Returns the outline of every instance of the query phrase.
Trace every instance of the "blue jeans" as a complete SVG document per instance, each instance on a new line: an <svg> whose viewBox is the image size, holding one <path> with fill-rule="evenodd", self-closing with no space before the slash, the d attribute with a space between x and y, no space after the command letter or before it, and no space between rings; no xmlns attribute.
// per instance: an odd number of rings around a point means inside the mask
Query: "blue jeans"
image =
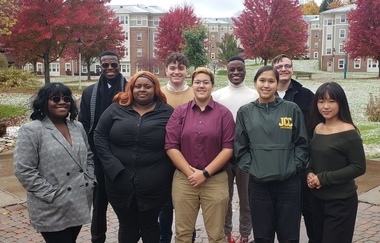
<svg viewBox="0 0 380 243"><path fill-rule="evenodd" d="M280 243L288 241L295 241L299 240L301 205L300 201L301 195L301 187L299 175L296 175L284 181L277 181L265 183L261 183L255 182L252 176L250 176L249 185L249 195L253 230L255 242L260 242L264 239L274 243L275 232Z"/></svg>

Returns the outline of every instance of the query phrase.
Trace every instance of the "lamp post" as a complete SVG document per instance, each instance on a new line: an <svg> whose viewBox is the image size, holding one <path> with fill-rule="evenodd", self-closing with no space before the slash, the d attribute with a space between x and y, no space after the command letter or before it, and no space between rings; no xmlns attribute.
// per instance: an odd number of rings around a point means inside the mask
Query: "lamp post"
<svg viewBox="0 0 380 243"><path fill-rule="evenodd" d="M81 90L82 90L81 81L81 73L82 69L81 65L82 67L81 58L81 46L83 43L81 40L81 38L78 38L77 42L79 51L78 66L79 66L78 70L79 68L79 85L78 89Z"/></svg>
<svg viewBox="0 0 380 243"><path fill-rule="evenodd" d="M335 48L333 48L332 51L332 68L333 76L332 74L333 77L331 78L334 78L334 73L335 69L334 64L335 50Z"/></svg>

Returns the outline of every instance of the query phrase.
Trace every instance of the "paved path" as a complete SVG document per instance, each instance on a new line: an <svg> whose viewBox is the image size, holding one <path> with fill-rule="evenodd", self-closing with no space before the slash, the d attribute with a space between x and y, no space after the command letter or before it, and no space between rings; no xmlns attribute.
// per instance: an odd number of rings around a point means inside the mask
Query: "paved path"
<svg viewBox="0 0 380 243"><path fill-rule="evenodd" d="M41 235L34 230L29 223L25 199L25 192L16 192L10 193L5 185L0 188L0 243L8 243L39 242L43 242ZM358 196L360 200L354 238L353 242L377 243L380 242L380 183L370 190L363 192ZM108 222L107 243L117 243L118 220L111 207L109 207L108 218ZM204 242L208 242L207 237L202 220L202 217L198 217L196 228L197 234L196 243ZM233 201L233 218L234 228L233 234L236 239L239 235L238 231L238 199L235 197ZM86 242L90 242L89 225L85 225L82 229L77 241L79 243ZM15 179L14 176L0 174L1 183L10 184ZM4 166L4 156L8 153L0 153L0 172L10 165L8 161ZM300 239L300 243L307 243L307 239L304 226L302 222L301 226ZM369 176L368 180L373 180L374 176ZM380 162L374 166L380 166Z"/></svg>

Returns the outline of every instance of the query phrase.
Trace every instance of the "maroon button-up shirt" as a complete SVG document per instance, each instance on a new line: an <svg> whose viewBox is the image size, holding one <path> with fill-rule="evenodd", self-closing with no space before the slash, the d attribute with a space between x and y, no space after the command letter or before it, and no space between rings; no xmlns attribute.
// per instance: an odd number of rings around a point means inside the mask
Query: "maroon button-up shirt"
<svg viewBox="0 0 380 243"><path fill-rule="evenodd" d="M174 111L167 124L166 128L165 149L172 149L172 148L180 150L189 164L198 169L203 169L218 155L223 148L229 148L233 149L234 136L235 132L235 124L232 113L224 106L216 102L211 99L203 112L193 100L178 107Z"/></svg>

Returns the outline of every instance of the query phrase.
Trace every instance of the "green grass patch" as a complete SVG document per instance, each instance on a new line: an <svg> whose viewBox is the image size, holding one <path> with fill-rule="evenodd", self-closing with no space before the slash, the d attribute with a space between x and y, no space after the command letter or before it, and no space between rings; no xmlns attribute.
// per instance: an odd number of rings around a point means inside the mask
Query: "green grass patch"
<svg viewBox="0 0 380 243"><path fill-rule="evenodd" d="M25 114L27 110L27 108L22 106L20 106L4 105L0 104L0 118L12 118L21 116Z"/></svg>
<svg viewBox="0 0 380 243"><path fill-rule="evenodd" d="M364 144L380 144L380 136L379 138L380 131L380 127L378 123L372 123L370 124L362 125L358 125L359 130Z"/></svg>

